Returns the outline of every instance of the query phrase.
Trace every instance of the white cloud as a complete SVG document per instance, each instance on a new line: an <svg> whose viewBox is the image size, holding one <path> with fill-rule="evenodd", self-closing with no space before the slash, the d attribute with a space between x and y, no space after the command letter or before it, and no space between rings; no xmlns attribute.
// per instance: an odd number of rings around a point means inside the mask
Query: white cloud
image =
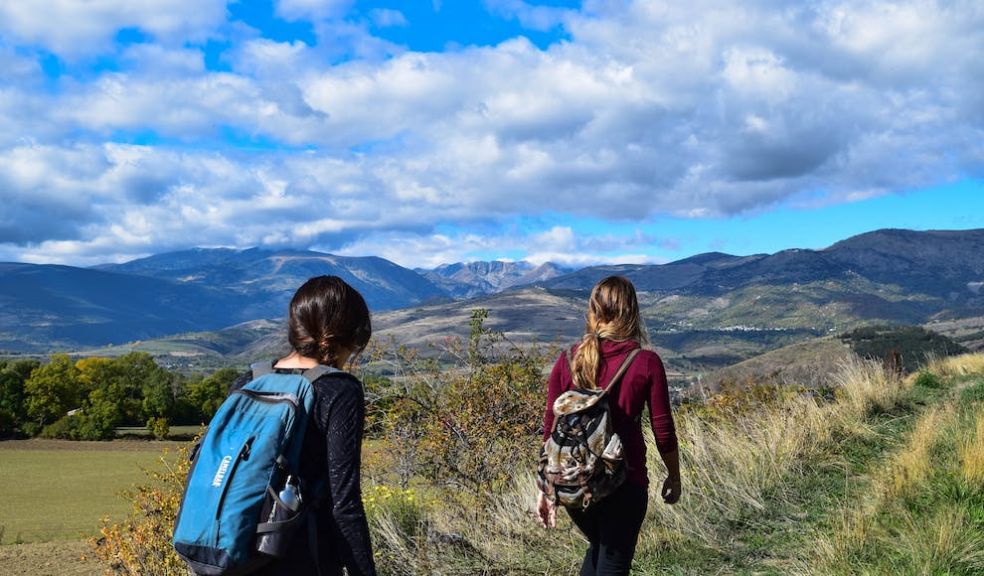
<svg viewBox="0 0 984 576"><path fill-rule="evenodd" d="M369 12L370 19L377 28L398 27L404 27L410 24L402 12L392 9L375 9Z"/></svg>
<svg viewBox="0 0 984 576"><path fill-rule="evenodd" d="M290 20L311 19L315 20L343 16L352 3L352 0L275 0L276 14L281 17Z"/></svg>
<svg viewBox="0 0 984 576"><path fill-rule="evenodd" d="M576 11L575 10L548 6L537 6L521 0L484 0L485 4L494 11L504 16L515 18L526 28L542 31L549 30L561 24Z"/></svg>
<svg viewBox="0 0 984 576"><path fill-rule="evenodd" d="M391 232L359 238L340 248L325 246L320 247L338 254L356 256L377 255L411 268L435 268L443 264L488 259L488 253L523 253L522 259L538 265L548 262L572 266L629 263L666 263L665 258L634 251L649 245L632 242L638 237L632 236L616 239L612 237L578 234L568 227L555 227L547 232L525 234L502 230L484 234L464 232L455 234L433 233Z"/></svg>
<svg viewBox="0 0 984 576"><path fill-rule="evenodd" d="M18 41L38 44L64 57L71 58L90 55L109 48L120 29L135 28L151 36L158 41L178 45L186 41L199 42L213 35L216 29L225 22L227 0L196 0L193 8L184 0L88 0L84 2L73 0L2 0L0 4L0 34Z"/></svg>
<svg viewBox="0 0 984 576"><path fill-rule="evenodd" d="M497 2L495 8L517 19L541 19L537 27L563 26L571 38L542 50L525 39L440 53L409 53L368 34L367 24L342 20L351 6L344 1L282 0L275 6L283 18L313 20L317 46L246 36L226 54L231 71L206 71L202 52L184 41L208 37L224 26L225 3L207 2L200 11L178 11L176 0L82 4L44 0L48 11L77 25L50 27L23 3L0 2L0 38L73 54L100 49L123 27L138 27L155 40L117 53L119 69L85 77L64 77L50 90L36 59L0 45L0 65L10 72L0 85L0 194L10 209L0 218L0 239L40 257L42 253L111 256L113 249L138 253L186 244L311 244L397 256L416 245L412 262L438 263L471 253L527 249L539 261L566 254L608 262L650 241L635 238L634 244L566 237L563 226L509 245L494 232L467 239L434 233L442 224L459 227L547 212L641 222L660 214L700 218L766 210L782 202L803 202L803 191L825 190L824 202L843 202L984 174L984 9L979 2L853 2L585 1L584 11L542 11L522 2ZM53 231L21 225L38 206L51 206L64 220ZM103 144L116 136L149 132L170 146L132 147ZM295 148L247 152L222 143L228 135ZM375 13L378 26L400 24L396 14ZM337 64L338 49L351 56Z"/></svg>

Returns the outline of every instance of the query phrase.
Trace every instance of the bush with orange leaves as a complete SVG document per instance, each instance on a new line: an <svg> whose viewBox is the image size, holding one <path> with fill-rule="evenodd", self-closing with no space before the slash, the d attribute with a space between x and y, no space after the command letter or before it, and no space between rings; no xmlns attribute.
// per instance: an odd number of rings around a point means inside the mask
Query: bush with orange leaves
<svg viewBox="0 0 984 576"><path fill-rule="evenodd" d="M433 483L459 489L449 493L473 499L486 496L505 486L515 476L515 462L535 462L542 416L545 356L534 349L524 350L507 342L502 334L490 330L484 324L489 311L478 308L472 313L470 334L466 349L458 340L446 341L445 353L454 360L451 366L432 361L404 362L402 366L404 386L394 401L386 422L387 436L412 465L402 479L419 475Z"/></svg>
<svg viewBox="0 0 984 576"><path fill-rule="evenodd" d="M171 535L182 496L184 483L191 463L189 457L190 443L171 455L166 451L160 458L161 470L147 470L148 482L122 495L132 503L132 511L122 522L114 523L103 517L100 538L92 540L96 555L107 567L106 574L125 576L186 576L190 574L185 564L176 554L171 546Z"/></svg>

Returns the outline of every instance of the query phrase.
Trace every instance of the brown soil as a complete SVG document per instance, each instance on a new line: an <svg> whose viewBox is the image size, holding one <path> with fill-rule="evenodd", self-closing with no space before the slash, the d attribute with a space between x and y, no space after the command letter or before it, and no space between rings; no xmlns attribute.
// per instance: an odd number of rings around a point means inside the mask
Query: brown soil
<svg viewBox="0 0 984 576"><path fill-rule="evenodd" d="M96 560L88 543L84 541L58 542L0 545L0 576L95 576L103 574L103 566Z"/></svg>
<svg viewBox="0 0 984 576"><path fill-rule="evenodd" d="M12 440L0 441L0 450L61 450L84 451L141 451L162 452L164 448L176 449L185 443L179 442L143 440L119 440L102 442L94 441L79 441L44 439L29 439L25 440Z"/></svg>

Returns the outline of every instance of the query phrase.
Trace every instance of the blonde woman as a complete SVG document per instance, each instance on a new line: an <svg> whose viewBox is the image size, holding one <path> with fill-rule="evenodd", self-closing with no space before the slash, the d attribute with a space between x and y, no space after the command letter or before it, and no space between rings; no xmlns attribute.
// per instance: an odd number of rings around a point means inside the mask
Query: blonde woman
<svg viewBox="0 0 984 576"><path fill-rule="evenodd" d="M641 350L625 372L615 393L609 399L614 431L621 438L626 466L626 480L616 491L585 510L567 508L570 518L590 542L580 569L580 576L612 576L629 574L638 538L647 511L649 481L646 466L646 446L643 439L641 419L644 408L648 406L657 448L668 471L668 476L662 484L661 495L665 503L672 504L679 500L681 489L677 443L664 367L658 355L651 350ZM550 436L554 422L553 404L556 398L573 387L588 389L604 389L631 351L648 345L648 338L640 316L635 290L630 281L622 277L613 276L604 279L593 288L589 302L585 335L573 350L573 361L569 364L564 352L557 360L550 375L544 419L544 442ZM548 527L555 527L555 504L541 493L538 509L541 522Z"/></svg>

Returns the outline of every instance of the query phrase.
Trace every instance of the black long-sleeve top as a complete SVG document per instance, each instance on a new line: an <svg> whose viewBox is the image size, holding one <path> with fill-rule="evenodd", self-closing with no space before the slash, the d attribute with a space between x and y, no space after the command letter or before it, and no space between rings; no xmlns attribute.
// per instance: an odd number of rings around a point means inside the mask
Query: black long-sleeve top
<svg viewBox="0 0 984 576"><path fill-rule="evenodd" d="M376 576L368 526L361 495L361 450L365 412L363 387L357 378L346 373L331 373L314 380L315 401L314 410L304 437L301 451L300 474L310 483L324 482L325 489L320 504L312 511L316 515L318 534L318 555L322 576L341 576L343 565L351 576ZM301 527L294 535L288 555L257 573L265 576L301 576L317 574L306 528ZM252 380L252 371L247 371L232 384L231 390L239 389ZM303 369L276 369L278 373L301 374Z"/></svg>

